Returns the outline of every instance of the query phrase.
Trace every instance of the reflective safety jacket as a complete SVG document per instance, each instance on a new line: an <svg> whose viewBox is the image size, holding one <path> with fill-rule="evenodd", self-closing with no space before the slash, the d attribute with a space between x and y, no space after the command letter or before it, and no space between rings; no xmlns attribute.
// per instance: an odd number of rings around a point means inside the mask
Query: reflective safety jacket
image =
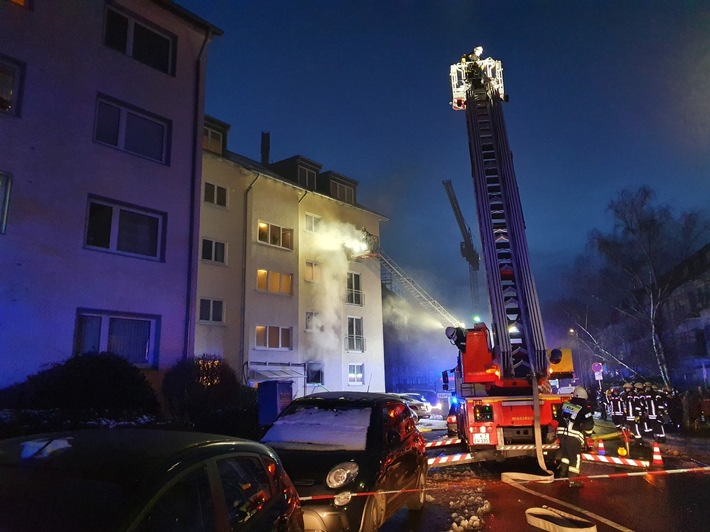
<svg viewBox="0 0 710 532"><path fill-rule="evenodd" d="M556 433L558 437L563 436L572 437L579 440L583 445L585 442L585 438L591 435L594 427L594 422L593 413L591 408L584 399L578 398L573 398L569 401L564 403L558 412L557 418L558 426Z"/></svg>

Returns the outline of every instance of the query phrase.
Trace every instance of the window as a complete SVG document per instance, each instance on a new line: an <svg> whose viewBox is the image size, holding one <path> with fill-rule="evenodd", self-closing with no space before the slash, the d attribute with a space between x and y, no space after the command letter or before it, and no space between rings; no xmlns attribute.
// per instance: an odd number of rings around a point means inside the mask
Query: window
<svg viewBox="0 0 710 532"><path fill-rule="evenodd" d="M345 202L350 204L354 204L354 191L353 187L336 181L331 181L331 196L337 199Z"/></svg>
<svg viewBox="0 0 710 532"><path fill-rule="evenodd" d="M288 349L292 349L292 333L291 328L285 327L256 325L256 347L271 349L279 349L283 350Z"/></svg>
<svg viewBox="0 0 710 532"><path fill-rule="evenodd" d="M167 214L109 200L89 197L85 245L91 248L107 250L112 252L162 260L164 253L163 246L166 221Z"/></svg>
<svg viewBox="0 0 710 532"><path fill-rule="evenodd" d="M22 83L24 76L24 66L0 54L0 113L4 113L12 115L19 116L20 112L20 106Z"/></svg>
<svg viewBox="0 0 710 532"><path fill-rule="evenodd" d="M364 295L360 288L361 286L359 273L348 272L347 277L346 302L349 304L359 305L360 306L364 305Z"/></svg>
<svg viewBox="0 0 710 532"><path fill-rule="evenodd" d="M312 170L302 167L298 167L298 181L299 185L309 190L315 190L316 186L316 172Z"/></svg>
<svg viewBox="0 0 710 532"><path fill-rule="evenodd" d="M311 385L321 385L324 383L323 372L323 364L319 362L306 362L306 384Z"/></svg>
<svg viewBox="0 0 710 532"><path fill-rule="evenodd" d="M222 133L213 129L204 126L203 131L203 148L209 151L219 154L223 154L223 137Z"/></svg>
<svg viewBox="0 0 710 532"><path fill-rule="evenodd" d="M144 23L136 20L131 17L112 8L107 8L104 41L105 45L129 56L144 64L166 73L172 74L174 70L175 37L155 27L150 27Z"/></svg>
<svg viewBox="0 0 710 532"><path fill-rule="evenodd" d="M223 301L219 300L205 299L200 299L199 320L203 322L213 322L222 323L224 320L224 316Z"/></svg>
<svg viewBox="0 0 710 532"><path fill-rule="evenodd" d="M226 243L215 241L208 239L202 239L202 249L201 256L202 260L225 264L225 257Z"/></svg>
<svg viewBox="0 0 710 532"><path fill-rule="evenodd" d="M321 217L312 214L306 213L305 216L305 227L306 231L316 233L320 232L320 227Z"/></svg>
<svg viewBox="0 0 710 532"><path fill-rule="evenodd" d="M157 342L160 326L160 320L159 316L84 309L79 309L77 313L74 344L74 354L110 352L120 356L134 364L155 366L157 362Z"/></svg>
<svg viewBox="0 0 710 532"><path fill-rule="evenodd" d="M306 281L313 282L318 282L321 277L321 267L320 263L312 261L306 261L305 266L305 270L304 277Z"/></svg>
<svg viewBox="0 0 710 532"><path fill-rule="evenodd" d="M171 134L171 122L164 118L101 95L97 100L95 128L94 137L96 141L110 146L166 164L169 164L169 141Z"/></svg>
<svg viewBox="0 0 710 532"><path fill-rule="evenodd" d="M259 269L257 272L257 290L273 293L291 295L292 293L292 274L282 274L282 273Z"/></svg>
<svg viewBox="0 0 710 532"><path fill-rule="evenodd" d="M203 531L216 529L213 504L207 468L203 465L195 468L178 478L157 500L142 519L137 529L143 531L178 530L184 530Z"/></svg>
<svg viewBox="0 0 710 532"><path fill-rule="evenodd" d="M9 206L11 185L11 174L0 171L0 234L5 234L6 230Z"/></svg>
<svg viewBox="0 0 710 532"><path fill-rule="evenodd" d="M365 340L363 334L363 319L358 317L348 317L348 333L346 339L346 350L351 351L363 352L365 349Z"/></svg>
<svg viewBox="0 0 710 532"><path fill-rule="evenodd" d="M258 519L249 521L261 512L266 513L270 511L264 507L266 502L270 500L274 494L267 470L257 456L236 456L227 459L219 460L217 464L229 516L230 530L239 530L251 524L259 524ZM277 468L276 464L268 459L264 459L274 474L273 480L275 485L279 482L276 477ZM265 524L269 516L263 516Z"/></svg>
<svg viewBox="0 0 710 532"><path fill-rule="evenodd" d="M311 332L317 329L321 329L322 325L320 322L320 316L318 312L312 311L306 311L305 316L305 329L307 332Z"/></svg>
<svg viewBox="0 0 710 532"><path fill-rule="evenodd" d="M204 202L213 204L222 207L226 207L227 203L227 190L226 188L209 183L206 182L204 188Z"/></svg>
<svg viewBox="0 0 710 532"><path fill-rule="evenodd" d="M263 222L258 222L258 241L271 245L291 250L293 249L293 231L294 230Z"/></svg>
<svg viewBox="0 0 710 532"><path fill-rule="evenodd" d="M348 385L364 385L364 363L349 363L348 366Z"/></svg>

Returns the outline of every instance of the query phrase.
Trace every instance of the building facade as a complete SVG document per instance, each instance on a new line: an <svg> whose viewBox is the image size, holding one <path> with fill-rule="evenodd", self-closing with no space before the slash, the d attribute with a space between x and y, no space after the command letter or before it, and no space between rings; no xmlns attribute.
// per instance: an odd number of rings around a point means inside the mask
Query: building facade
<svg viewBox="0 0 710 532"><path fill-rule="evenodd" d="M64 0L0 1L0 136L3 140L0 161L0 283L0 387L24 380L27 376L79 353L110 351L121 355L153 375L194 352L193 334L196 308L198 223L201 192L201 157L205 56L210 40L223 32L171 2L143 0Z"/></svg>
<svg viewBox="0 0 710 532"><path fill-rule="evenodd" d="M229 125L207 118L205 127L198 297L195 354L224 357L251 386L266 380L292 381L293 396L305 395L314 391L351 389L385 391L380 264L362 248L366 239L376 243L383 217L356 204L357 182L339 173L321 170L323 165L298 155L269 165L267 148L258 162L225 150Z"/></svg>

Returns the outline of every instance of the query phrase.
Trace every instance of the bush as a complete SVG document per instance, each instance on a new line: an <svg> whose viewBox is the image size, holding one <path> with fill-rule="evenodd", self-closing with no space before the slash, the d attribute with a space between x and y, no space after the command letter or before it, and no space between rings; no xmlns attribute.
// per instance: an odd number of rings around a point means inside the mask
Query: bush
<svg viewBox="0 0 710 532"><path fill-rule="evenodd" d="M13 415L7 414L2 420L2 435L7 435L73 428L105 422L107 418L115 420L134 420L141 417L157 415L159 405L154 391L140 370L118 355L107 353L78 355L29 377L26 381L0 391L0 408L9 409Z"/></svg>
<svg viewBox="0 0 710 532"><path fill-rule="evenodd" d="M216 357L206 356L179 362L164 375L162 390L168 412L178 423L186 424L193 430L236 436L255 440L259 438L257 395L256 390L238 383L235 372L225 361Z"/></svg>

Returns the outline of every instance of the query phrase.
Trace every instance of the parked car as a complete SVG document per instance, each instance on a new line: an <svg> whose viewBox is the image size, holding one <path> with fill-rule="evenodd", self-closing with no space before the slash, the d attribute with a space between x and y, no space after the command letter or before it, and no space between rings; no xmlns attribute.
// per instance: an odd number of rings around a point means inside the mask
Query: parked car
<svg viewBox="0 0 710 532"><path fill-rule="evenodd" d="M0 441L0 531L66 530L83 531L243 530L303 532L303 517L297 492L273 450L257 442L210 434L144 429L121 428L74 431L27 436Z"/></svg>
<svg viewBox="0 0 710 532"><path fill-rule="evenodd" d="M393 394L403 400L416 414L418 419L425 419L431 417L431 405L425 400L423 401L419 399L417 394L399 393Z"/></svg>
<svg viewBox="0 0 710 532"><path fill-rule="evenodd" d="M414 511L424 509L427 472L427 459L424 439L415 426L411 411L402 399L390 394L358 392L323 392L295 399L281 413L260 441L275 449L298 490L302 503L306 530L329 531L348 530L375 531L391 516L405 506Z"/></svg>
<svg viewBox="0 0 710 532"><path fill-rule="evenodd" d="M434 413L442 414L446 406L442 406L442 401L439 397L436 391L432 390L427 390L409 389L405 392L401 392L408 394L415 394L419 396L420 400L427 402L431 405L431 412Z"/></svg>

